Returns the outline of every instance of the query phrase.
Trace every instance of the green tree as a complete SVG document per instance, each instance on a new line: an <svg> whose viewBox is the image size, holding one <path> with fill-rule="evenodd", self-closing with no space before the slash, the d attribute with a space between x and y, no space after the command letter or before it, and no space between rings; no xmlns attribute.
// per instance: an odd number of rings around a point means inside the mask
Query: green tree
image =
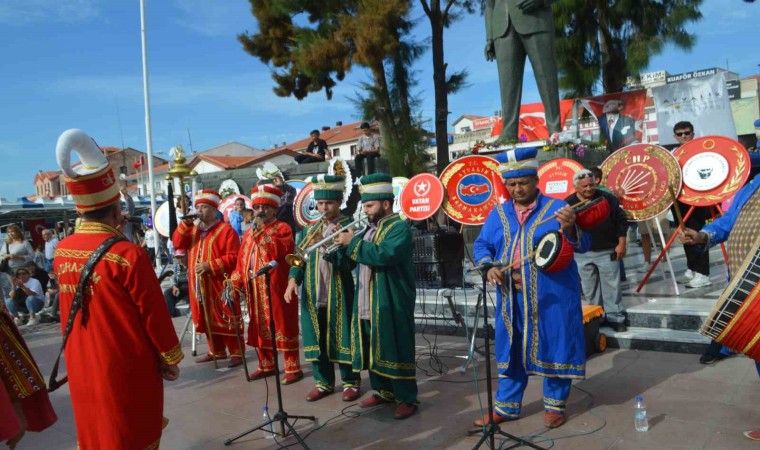
<svg viewBox="0 0 760 450"><path fill-rule="evenodd" d="M258 33L242 33L237 37L247 52L272 67L276 94L284 97L293 96L301 100L311 93L324 90L329 100L332 95L332 89L355 64L367 68L371 76L372 114L380 123L381 134L391 165L391 171L396 174L406 174L409 170L406 146L402 144L401 132L412 122L411 109L407 103L409 85L403 84L403 72L387 71L388 67L401 68L405 57L401 37L409 31L409 0L250 0L252 13L258 24ZM390 86L395 83L399 101L394 105Z"/></svg>
<svg viewBox="0 0 760 450"><path fill-rule="evenodd" d="M594 85L600 81L604 93L618 92L622 90L628 77L637 74L648 67L651 57L662 52L666 44L672 44L684 50L691 50L696 38L684 28L688 23L699 20L702 16L699 10L702 0L560 0L553 4L557 40L556 45L558 64L560 71L560 87L569 98L594 95Z"/></svg>
<svg viewBox="0 0 760 450"><path fill-rule="evenodd" d="M435 103L435 113L434 118L437 147L437 172L441 174L449 163L448 138L448 94L456 92L465 86L468 73L464 70L452 73L449 77L446 73L448 65L445 61L444 50L444 30L464 14L475 12L475 6L481 3L476 0L419 0L431 26L431 44L433 64L433 76Z"/></svg>

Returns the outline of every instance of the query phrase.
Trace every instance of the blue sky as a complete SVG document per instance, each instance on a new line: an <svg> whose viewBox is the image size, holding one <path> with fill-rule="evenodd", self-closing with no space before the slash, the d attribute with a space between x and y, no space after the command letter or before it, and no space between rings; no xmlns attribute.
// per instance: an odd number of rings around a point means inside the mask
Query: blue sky
<svg viewBox="0 0 760 450"><path fill-rule="evenodd" d="M38 170L57 170L54 153L57 136L67 128L81 128L93 136L101 146L130 146L144 151L146 147L141 58L139 0L3 0L0 4L0 38L3 43L3 68L0 72L2 107L0 111L0 154L5 162L0 184L0 196L10 199L34 193L33 178ZM165 151L178 143L189 149L188 128L196 152L234 140L260 149L303 138L313 128L361 119L349 99L368 77L364 70L355 70L335 89L333 100L327 101L323 93L314 94L302 101L274 96L269 68L243 51L235 36L240 32L256 29L247 0L147 0L147 18L153 146L154 151ZM757 28L760 6L737 0L705 0L703 7L704 19L688 28L698 35L698 42L691 54L670 48L653 59L650 69L677 73L715 66L727 67L743 76L758 74ZM482 17L475 15L458 22L446 35L446 56L451 70L469 69L469 88L450 98L451 123L462 114L490 115L499 108L496 68L483 59L484 34ZM419 96L423 99L422 116L431 117L434 109L430 52L418 62ZM523 103L539 101L531 73L526 72ZM429 36L427 20L419 9L414 12L419 21L417 37Z"/></svg>

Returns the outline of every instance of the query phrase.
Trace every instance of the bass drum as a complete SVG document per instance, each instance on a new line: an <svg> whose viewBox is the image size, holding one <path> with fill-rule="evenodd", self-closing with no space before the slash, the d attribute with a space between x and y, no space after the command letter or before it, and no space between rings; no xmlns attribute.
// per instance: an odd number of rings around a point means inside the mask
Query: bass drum
<svg viewBox="0 0 760 450"><path fill-rule="evenodd" d="M156 215L153 222L155 229L161 236L166 237L170 237L169 234L169 204L170 200L165 202L158 207L156 211Z"/></svg>

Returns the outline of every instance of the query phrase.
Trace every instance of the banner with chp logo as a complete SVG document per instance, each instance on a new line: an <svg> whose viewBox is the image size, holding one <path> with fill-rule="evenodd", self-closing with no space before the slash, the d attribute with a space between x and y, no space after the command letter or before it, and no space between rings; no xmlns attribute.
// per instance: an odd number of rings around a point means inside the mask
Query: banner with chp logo
<svg viewBox="0 0 760 450"><path fill-rule="evenodd" d="M652 88L657 114L657 122L660 145L678 144L673 135L673 126L679 121L688 121L693 124L696 137L711 135L727 136L732 138L736 138L736 130L732 113L724 72L719 72L714 75L675 82L661 86Z"/></svg>

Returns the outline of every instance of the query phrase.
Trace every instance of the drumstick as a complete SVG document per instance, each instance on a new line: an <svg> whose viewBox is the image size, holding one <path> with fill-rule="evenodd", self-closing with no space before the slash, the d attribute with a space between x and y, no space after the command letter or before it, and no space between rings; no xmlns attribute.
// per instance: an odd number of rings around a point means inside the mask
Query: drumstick
<svg viewBox="0 0 760 450"><path fill-rule="evenodd" d="M569 206L573 209L577 208L589 202L588 198L587 200L583 200ZM542 221L537 225L535 226L539 226L547 223L556 218L554 216L553 214L552 216Z"/></svg>
<svg viewBox="0 0 760 450"><path fill-rule="evenodd" d="M676 195L672 185L669 183L668 188L674 205L674 209L677 217L678 223L681 228L682 232L685 232L685 224L684 224L679 205L678 204Z"/></svg>
<svg viewBox="0 0 760 450"><path fill-rule="evenodd" d="M505 273L510 268L516 265L520 265L526 260L533 257L537 251L533 250L528 253L528 255L523 257L515 262L510 262L510 264L503 269L500 270ZM586 200L582 200L569 206L574 209L579 207L590 201L587 198ZM535 226L539 226L545 224L556 218L552 214L552 216L544 220Z"/></svg>
<svg viewBox="0 0 760 450"><path fill-rule="evenodd" d="M502 273L505 273L510 269L516 265L519 266L525 261L535 256L536 252L537 251L533 250L529 252L527 256L521 258L515 262L512 262L507 266L501 269L500 269Z"/></svg>

